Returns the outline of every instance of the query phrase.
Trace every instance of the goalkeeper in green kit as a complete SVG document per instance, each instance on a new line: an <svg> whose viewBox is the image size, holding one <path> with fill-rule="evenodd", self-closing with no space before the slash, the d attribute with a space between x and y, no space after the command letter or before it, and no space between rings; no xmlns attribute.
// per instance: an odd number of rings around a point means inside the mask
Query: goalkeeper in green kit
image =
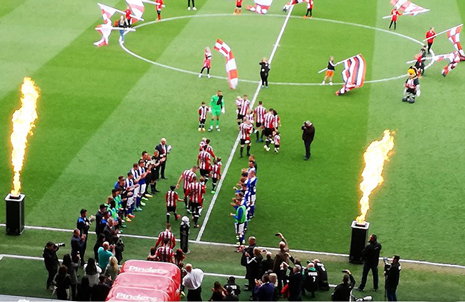
<svg viewBox="0 0 465 302"><path fill-rule="evenodd" d="M214 119L216 118L216 127L217 131L220 131L219 124L220 113L225 113L225 109L224 104L222 92L221 90L218 90L217 94L211 97L210 104L210 111L212 114L212 116L210 124L209 132L213 130Z"/></svg>

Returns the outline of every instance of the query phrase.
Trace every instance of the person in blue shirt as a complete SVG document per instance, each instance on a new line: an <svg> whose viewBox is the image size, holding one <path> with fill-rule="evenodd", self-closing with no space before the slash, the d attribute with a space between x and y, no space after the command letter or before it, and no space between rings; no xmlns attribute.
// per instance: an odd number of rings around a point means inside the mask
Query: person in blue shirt
<svg viewBox="0 0 465 302"><path fill-rule="evenodd" d="M275 288L274 284L270 283L269 275L268 274L264 274L262 278L262 281L257 280L256 282L256 286L254 290L254 293L258 301L273 301L274 292Z"/></svg>

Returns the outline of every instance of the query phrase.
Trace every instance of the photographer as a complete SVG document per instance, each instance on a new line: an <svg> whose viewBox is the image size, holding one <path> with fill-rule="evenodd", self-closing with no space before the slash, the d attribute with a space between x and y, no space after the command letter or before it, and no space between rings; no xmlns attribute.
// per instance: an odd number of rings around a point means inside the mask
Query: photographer
<svg viewBox="0 0 465 302"><path fill-rule="evenodd" d="M343 270L344 275L342 281L342 283L336 286L334 293L332 295L332 301L348 301L350 300L351 292L354 287L356 282L354 278L349 270Z"/></svg>
<svg viewBox="0 0 465 302"><path fill-rule="evenodd" d="M59 249L60 246L64 246L64 244L55 244L52 242L48 242L44 248L43 254L44 262L46 268L48 272L48 276L46 285L46 289L48 289L53 290L52 285L53 279L57 272L59 264L58 258L56 254L56 253Z"/></svg>
<svg viewBox="0 0 465 302"><path fill-rule="evenodd" d="M399 281L400 276L401 266L399 262L400 256L394 254L391 265L389 264L387 258L384 258L384 262L385 266L384 270L385 280L385 295L389 301L397 301L396 291Z"/></svg>
<svg viewBox="0 0 465 302"><path fill-rule="evenodd" d="M311 122L310 121L306 121L301 128L303 130L302 139L304 142L306 152L304 157L304 161L309 159L311 155L310 146L313 141L315 133L315 128Z"/></svg>

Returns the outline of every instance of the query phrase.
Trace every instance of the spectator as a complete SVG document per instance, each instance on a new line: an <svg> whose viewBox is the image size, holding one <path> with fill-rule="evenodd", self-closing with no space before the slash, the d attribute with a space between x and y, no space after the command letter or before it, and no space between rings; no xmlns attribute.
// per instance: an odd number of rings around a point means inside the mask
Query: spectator
<svg viewBox="0 0 465 302"><path fill-rule="evenodd" d="M98 265L102 271L103 270L104 270L108 264L109 263L109 259L115 255L115 249L114 245L109 246L111 245L106 241L105 241L102 246L98 250L99 260ZM110 250L111 248L111 252Z"/></svg>
<svg viewBox="0 0 465 302"><path fill-rule="evenodd" d="M191 264L186 264L186 276L183 278L182 283L188 290L187 299L187 301L202 301L201 292L201 285L203 280L204 274L202 270L198 269L199 268L194 269Z"/></svg>
<svg viewBox="0 0 465 302"><path fill-rule="evenodd" d="M69 298L69 290L71 282L71 279L66 266L65 265L61 265L54 279L54 282L56 286L56 295L58 300L68 300Z"/></svg>
<svg viewBox="0 0 465 302"><path fill-rule="evenodd" d="M71 257L70 254L65 254L67 255L64 255L62 264L67 267L67 270L70 277L71 283L70 281L71 293L71 297L70 295L71 300L74 300L76 296L77 292L77 286L78 282L77 269L79 267L79 263L73 262Z"/></svg>
<svg viewBox="0 0 465 302"><path fill-rule="evenodd" d="M118 233L115 226L115 222L114 218L110 217L108 220L106 225L103 231L103 233L105 236L105 240L111 244L115 243L117 240L117 233ZM114 200L110 202L114 203Z"/></svg>
<svg viewBox="0 0 465 302"><path fill-rule="evenodd" d="M291 269L288 264L284 262L283 265L284 268L289 268L290 272L288 279L289 301L301 301L302 284L303 278L301 271L301 267L300 265L296 265Z"/></svg>
<svg viewBox="0 0 465 302"><path fill-rule="evenodd" d="M92 287L91 301L105 301L110 290L110 286L106 284L106 277L102 275L102 276L99 277L99 283Z"/></svg>
<svg viewBox="0 0 465 302"><path fill-rule="evenodd" d="M157 261L156 256L156 251L155 247L151 247L149 254L147 257L147 261Z"/></svg>
<svg viewBox="0 0 465 302"><path fill-rule="evenodd" d="M248 279L249 283L245 286L244 290L249 291L247 290L252 290L253 292L254 285L251 285L250 280L248 278L249 274L249 270L250 268L248 264L248 258L252 257L253 255L254 248L256 247L256 237L252 236L248 238L248 247L242 250L241 265L246 267L246 276L245 274L246 279ZM255 283L255 280L252 280L253 283ZM261 277L257 279L261 279Z"/></svg>
<svg viewBox="0 0 465 302"><path fill-rule="evenodd" d="M303 287L302 292L305 296L305 290L311 293L311 298L315 298L315 293L318 289L319 281L318 273L314 266L314 263L308 263L307 267L304 271L303 276Z"/></svg>
<svg viewBox="0 0 465 302"><path fill-rule="evenodd" d="M254 291L255 297L256 297L258 301L272 301L274 296L275 288L274 284L270 283L270 279L268 274L263 275L261 282L260 280L256 280L256 285Z"/></svg>
<svg viewBox="0 0 465 302"><path fill-rule="evenodd" d="M286 263L288 266L289 262L289 250L288 245L286 240L281 233L277 233L276 236L279 236L281 240L279 247L280 251L276 254L274 261L273 268L273 272L277 275L278 279L278 292L282 292L281 291L286 282L286 272L282 267L282 263Z"/></svg>
<svg viewBox="0 0 465 302"><path fill-rule="evenodd" d="M240 286L235 283L235 277L231 276L227 279L227 283L224 286L224 287L230 295L234 296L239 297L240 293L241 293Z"/></svg>
<svg viewBox="0 0 465 302"><path fill-rule="evenodd" d="M214 284L214 287L211 289L213 293L212 294L211 298L207 301L222 301L226 295L225 289L224 289L220 283L221 282L216 281Z"/></svg>
<svg viewBox="0 0 465 302"><path fill-rule="evenodd" d="M358 290L363 291L365 287L369 271L371 270L373 275L373 288L376 292L378 289L378 271L379 255L382 248L381 244L377 242L377 236L374 234L372 234L369 239L369 244L362 250L362 254L364 263L361 283L358 288Z"/></svg>
<svg viewBox="0 0 465 302"><path fill-rule="evenodd" d="M270 270L272 272L268 274L270 275L269 276L270 284L271 282L274 286L273 299L273 301L277 301L278 300L278 296L279 294L277 286L278 286L278 282L277 275Z"/></svg>
<svg viewBox="0 0 465 302"><path fill-rule="evenodd" d="M88 276L87 277L89 281L89 286L92 287L96 284L98 283L98 279L100 274L102 271L100 267L96 265L95 259L93 258L89 258L87 264L83 266L84 276Z"/></svg>
<svg viewBox="0 0 465 302"><path fill-rule="evenodd" d="M239 300L238 296L233 294L233 289L231 288L227 288L225 289L226 291L226 295L223 299L223 301L239 301Z"/></svg>
<svg viewBox="0 0 465 302"><path fill-rule="evenodd" d="M105 276L113 283L119 273L119 268L117 259L114 257L112 257L111 256L110 261L105 270Z"/></svg>
<svg viewBox="0 0 465 302"><path fill-rule="evenodd" d="M334 293L332 295L332 301L350 301L351 292L355 285L355 280L351 274L350 270L345 270L345 275L343 276L342 283L336 286Z"/></svg>
<svg viewBox="0 0 465 302"><path fill-rule="evenodd" d="M165 176L165 170L166 166L167 156L170 152L171 148L171 146L166 145L166 139L164 138L162 138L160 142L161 143L157 145L155 149L159 151L160 156L161 160L160 171L160 175L162 179L166 179Z"/></svg>
<svg viewBox="0 0 465 302"><path fill-rule="evenodd" d="M105 241L105 235L102 233L98 235L98 238L95 244L93 249L94 251L94 258L97 263L98 261L98 249L103 246L103 244Z"/></svg>
<svg viewBox="0 0 465 302"><path fill-rule="evenodd" d="M318 288L319 290L328 291L330 287L329 286L328 277L327 272L323 263L318 259L314 259L313 262L315 268L318 274Z"/></svg>
<svg viewBox="0 0 465 302"><path fill-rule="evenodd" d="M90 301L91 297L91 289L92 289L89 284L89 279L87 276L83 276L83 277L80 284L78 285L78 289L77 294L75 300L78 301Z"/></svg>
<svg viewBox="0 0 465 302"><path fill-rule="evenodd" d="M95 216L95 222L96 226L95 231L97 236L99 236L101 232L102 233L105 226L106 225L101 225L101 222L104 217L105 211L106 213L106 208L105 204L100 204L99 209Z"/></svg>
<svg viewBox="0 0 465 302"><path fill-rule="evenodd" d="M386 296L389 302L390 301L397 301L396 290L399 282L401 267L399 262L400 258L400 256L396 255L394 255L392 260L392 264L388 264L386 258L385 263L385 282Z"/></svg>
<svg viewBox="0 0 465 302"><path fill-rule="evenodd" d="M84 246L86 238L85 234L81 236L79 229L75 229L73 233L73 235L71 239L71 254L73 262L77 262L78 264L81 259L81 252Z"/></svg>
<svg viewBox="0 0 465 302"><path fill-rule="evenodd" d="M46 289L53 290L52 283L53 280L57 272L59 266L59 262L57 257L56 252L59 248L57 245L52 242L48 242L44 248L43 254L44 262L46 268L48 272L48 276L46 284Z"/></svg>
<svg viewBox="0 0 465 302"><path fill-rule="evenodd" d="M266 251L266 255L264 260L262 262L262 269L261 276L270 270L274 269L273 268L273 265L274 261L272 257L272 253L270 251ZM259 280L261 278L260 276Z"/></svg>
<svg viewBox="0 0 465 302"><path fill-rule="evenodd" d="M246 278L248 279L249 283L249 290L253 293L255 286L255 280L259 280L261 277L262 267L262 263L263 257L259 248L255 247L253 251L253 254L248 256L247 259L247 273Z"/></svg>
<svg viewBox="0 0 465 302"><path fill-rule="evenodd" d="M79 229L80 233L80 234L85 236L85 239L83 243L80 256L81 258L81 265L82 267L85 263L84 257L85 255L87 245L87 241L88 233L91 223L91 222L87 217L87 210L85 209L81 209L80 214L80 216L77 221L77 229Z"/></svg>
<svg viewBox="0 0 465 302"><path fill-rule="evenodd" d="M184 267L183 261L185 258L184 251L183 253L182 249L177 249L175 252L175 264L181 269L179 270L183 270L183 265Z"/></svg>

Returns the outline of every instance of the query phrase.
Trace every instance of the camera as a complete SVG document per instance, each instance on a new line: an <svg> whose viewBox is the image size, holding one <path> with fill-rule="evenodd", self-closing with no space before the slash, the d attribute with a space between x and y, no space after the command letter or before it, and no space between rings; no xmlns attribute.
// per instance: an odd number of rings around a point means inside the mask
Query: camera
<svg viewBox="0 0 465 302"><path fill-rule="evenodd" d="M275 236L280 236L280 234L278 233L276 233Z"/></svg>
<svg viewBox="0 0 465 302"><path fill-rule="evenodd" d="M345 269L340 272L348 274L349 272L349 270Z"/></svg>
<svg viewBox="0 0 465 302"><path fill-rule="evenodd" d="M386 272L391 268L391 264L389 264L388 259L389 258L385 257L383 258L384 266L384 271Z"/></svg>
<svg viewBox="0 0 465 302"><path fill-rule="evenodd" d="M65 247L65 243L55 243L55 247L57 248L61 247Z"/></svg>

